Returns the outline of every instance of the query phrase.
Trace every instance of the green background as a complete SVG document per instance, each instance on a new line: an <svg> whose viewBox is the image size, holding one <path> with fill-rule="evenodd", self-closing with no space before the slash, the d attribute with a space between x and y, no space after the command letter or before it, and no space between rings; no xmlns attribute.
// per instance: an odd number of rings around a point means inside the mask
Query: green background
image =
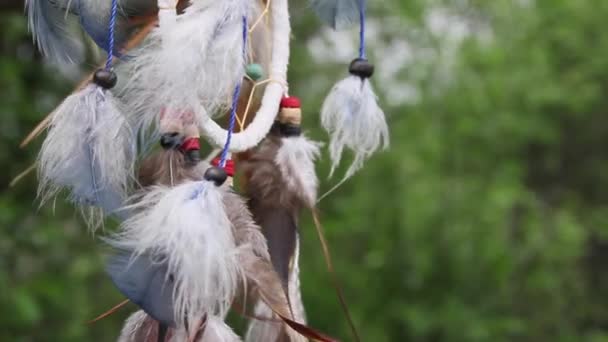
<svg viewBox="0 0 608 342"><path fill-rule="evenodd" d="M608 35L605 28L608 6L605 0L386 0L373 2L370 17L370 56L378 70L375 81L392 133L391 150L375 155L362 171L320 205L340 280L364 341L608 341L608 229L608 96ZM92 326L85 322L123 300L102 271L103 247L86 230L79 216L63 199L38 209L35 174L9 189L10 180L33 163L40 140L24 150L17 147L22 137L67 94L79 78L44 62L32 46L20 5L0 11L0 341L113 341L132 306ZM355 57L355 30L332 35L311 15L304 0L292 3L294 34L290 74L291 92L304 100L307 128L315 139L327 140L318 126L318 109L330 86L344 75L350 56ZM351 340L320 253L320 245L307 216L302 227L302 286L310 324L345 341ZM339 58L325 59L317 42L331 42L337 36L342 43ZM328 158L326 154L317 169L327 190L339 179L327 180ZM80 67L80 72L91 70L96 63L92 60Z"/></svg>

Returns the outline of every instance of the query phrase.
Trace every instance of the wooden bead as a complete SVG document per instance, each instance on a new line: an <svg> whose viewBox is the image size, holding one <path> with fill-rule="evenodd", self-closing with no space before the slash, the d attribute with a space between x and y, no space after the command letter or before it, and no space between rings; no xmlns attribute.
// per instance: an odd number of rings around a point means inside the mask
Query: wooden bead
<svg viewBox="0 0 608 342"><path fill-rule="evenodd" d="M357 58L351 62L349 68L349 72L353 75L358 76L363 79L369 78L373 75L374 71L374 65L365 59Z"/></svg>
<svg viewBox="0 0 608 342"><path fill-rule="evenodd" d="M227 180L228 176L225 170L219 167L213 166L206 170L206 171L204 175L204 179L208 181L212 182L218 187L224 184Z"/></svg>
<svg viewBox="0 0 608 342"><path fill-rule="evenodd" d="M93 79L94 83L101 87L105 89L110 89L114 87L117 83L117 77L115 73L113 71L104 69L98 69L94 74Z"/></svg>
<svg viewBox="0 0 608 342"><path fill-rule="evenodd" d="M301 125L302 118L301 117L301 109L299 108L281 108L280 112L279 113L279 121L284 124L289 124L298 126Z"/></svg>

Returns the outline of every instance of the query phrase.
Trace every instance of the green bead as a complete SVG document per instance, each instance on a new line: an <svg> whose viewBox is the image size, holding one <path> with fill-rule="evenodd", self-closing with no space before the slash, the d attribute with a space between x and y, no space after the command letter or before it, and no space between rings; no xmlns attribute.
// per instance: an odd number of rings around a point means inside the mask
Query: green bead
<svg viewBox="0 0 608 342"><path fill-rule="evenodd" d="M261 79L264 75L264 71L263 67L259 64L255 63L251 64L249 64L246 68L246 73L248 77L255 81L257 81Z"/></svg>

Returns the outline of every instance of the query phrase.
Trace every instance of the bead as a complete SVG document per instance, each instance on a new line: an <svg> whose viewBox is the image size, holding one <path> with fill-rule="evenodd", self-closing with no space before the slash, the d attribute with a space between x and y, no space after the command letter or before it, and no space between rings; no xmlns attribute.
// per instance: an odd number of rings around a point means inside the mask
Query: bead
<svg viewBox="0 0 608 342"><path fill-rule="evenodd" d="M177 149L181 146L183 141L183 137L178 133L165 133L161 135L160 142L161 146L165 149Z"/></svg>
<svg viewBox="0 0 608 342"><path fill-rule="evenodd" d="M297 97L290 96L286 96L285 98L284 96L280 103L280 108L301 108L301 102L299 98Z"/></svg>
<svg viewBox="0 0 608 342"><path fill-rule="evenodd" d="M200 155L199 150L189 150L184 152L185 160L188 166L196 166L200 161Z"/></svg>
<svg viewBox="0 0 608 342"><path fill-rule="evenodd" d="M206 170L204 177L205 180L212 182L218 187L224 184L228 177L228 176L225 170L219 167L213 166Z"/></svg>
<svg viewBox="0 0 608 342"><path fill-rule="evenodd" d="M281 108L279 112L278 119L281 123L294 125L297 126L301 125L302 120L301 109L299 108Z"/></svg>
<svg viewBox="0 0 608 342"><path fill-rule="evenodd" d="M104 89L110 89L114 87L117 83L117 76L112 70L100 69L94 73L93 82Z"/></svg>
<svg viewBox="0 0 608 342"><path fill-rule="evenodd" d="M234 160L230 159L228 159L227 161L226 159L223 169L227 174L230 177L234 177L235 173L235 164ZM218 156L211 161L211 165L219 167L219 166L221 162L221 158Z"/></svg>
<svg viewBox="0 0 608 342"><path fill-rule="evenodd" d="M365 59L357 58L351 62L349 68L349 72L353 75L361 77L363 79L369 78L373 75L374 71L374 65Z"/></svg>
<svg viewBox="0 0 608 342"><path fill-rule="evenodd" d="M287 124L281 124L281 132L282 136L287 137L296 137L301 135L301 127L297 125Z"/></svg>
<svg viewBox="0 0 608 342"><path fill-rule="evenodd" d="M260 64L254 63L247 65L246 69L246 73L248 77L255 81L257 81L261 79L264 75L264 70L263 68Z"/></svg>
<svg viewBox="0 0 608 342"><path fill-rule="evenodd" d="M184 140L183 139L182 143L179 149L185 152L193 150L200 150L200 141L198 137L192 137Z"/></svg>
<svg viewBox="0 0 608 342"><path fill-rule="evenodd" d="M289 124L285 123L281 123L280 121L275 121L272 127L271 131L275 134L277 134L283 137L296 137L301 135L301 127L298 125Z"/></svg>

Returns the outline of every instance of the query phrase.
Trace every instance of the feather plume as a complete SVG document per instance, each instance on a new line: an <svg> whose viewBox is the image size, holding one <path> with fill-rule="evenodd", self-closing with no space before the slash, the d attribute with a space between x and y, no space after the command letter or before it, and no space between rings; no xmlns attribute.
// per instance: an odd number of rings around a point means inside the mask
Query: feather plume
<svg viewBox="0 0 608 342"><path fill-rule="evenodd" d="M271 133L247 159L241 163L241 169L247 177L245 191L246 196L249 200L249 208L257 224L261 226L268 245L270 256L274 266L282 281L283 288L286 293L289 273L289 264L295 250L297 235L297 221L302 203L297 195L291 191L286 191L288 188L281 172L275 164L275 159L281 143L281 139Z"/></svg>
<svg viewBox="0 0 608 342"><path fill-rule="evenodd" d="M334 29L342 29L350 26L357 21L359 14L358 0L310 0L310 4L319 17L320 18Z"/></svg>
<svg viewBox="0 0 608 342"><path fill-rule="evenodd" d="M247 178L245 191L250 199L249 205L256 221L261 227L267 242L272 264L278 275L283 294L290 302L290 313L294 312L294 320L304 323L305 317L299 291L299 279L293 279L299 276L296 269L298 237L298 217L302 208L306 206L314 206L318 183L314 167L314 161L319 154L319 144L310 141L304 137L280 137L274 130L242 164L242 169ZM245 340L250 342L301 341L306 340L282 322L251 320ZM275 320L280 317L271 310L265 302L260 299L255 306L255 315ZM292 297L296 299L295 306Z"/></svg>
<svg viewBox="0 0 608 342"><path fill-rule="evenodd" d="M118 342L140 342L157 341L157 329L158 323L145 313L145 312L141 310L132 314L126 321L118 339Z"/></svg>
<svg viewBox="0 0 608 342"><path fill-rule="evenodd" d="M340 163L344 148L348 148L354 152L354 160L344 176L343 180L350 178L361 168L366 160L380 148L385 149L389 147L389 132L383 111L378 105L376 96L368 79L364 80L357 76L351 75L334 86L324 103L321 112L322 126L332 136L329 147L330 157L332 161L331 176Z"/></svg>
<svg viewBox="0 0 608 342"><path fill-rule="evenodd" d="M82 206L94 206L103 209L106 214L115 212L122 204L132 172L132 157L134 153L133 137L128 125L111 93L107 92L92 84L67 98L52 115L49 131L41 149L38 159L39 186L38 193L43 203L54 196L61 190L66 189L75 203Z"/></svg>
<svg viewBox="0 0 608 342"><path fill-rule="evenodd" d="M265 318L268 320L252 319L247 330L245 341L250 342L273 342L280 341L303 342L308 340L304 336L296 332L280 321L280 316L268 306L267 302L276 304L278 299L270 300L265 300L258 295L253 297L257 299L254 309L254 314L256 318ZM299 269L298 262L299 256L299 248L297 245L296 248L289 278L289 287L288 291L290 310L294 321L302 323L306 322L306 317L301 297L299 282ZM280 291L278 288L273 291ZM299 238L297 244L299 246Z"/></svg>
<svg viewBox="0 0 608 342"><path fill-rule="evenodd" d="M107 51L109 45L108 38L108 25L110 17L112 1L68 0L71 5L71 11L78 16L80 25L96 44L102 49ZM115 43L118 48L114 50L115 55L120 57L120 50L132 34L137 29L137 25L132 24L129 20L133 17L143 17L155 14L157 10L157 0L119 0L118 3L119 10L117 15L115 27Z"/></svg>
<svg viewBox="0 0 608 342"><path fill-rule="evenodd" d="M133 255L132 251L122 250L110 259L107 266L106 271L109 274L117 288L132 302L136 304L157 321L168 326L174 326L174 314L172 293L175 286L173 279L169 276L167 262L153 260L149 255Z"/></svg>
<svg viewBox="0 0 608 342"><path fill-rule="evenodd" d="M112 1L100 1L78 0L72 0L77 2L75 6L76 13L79 19L79 22L82 28L89 36L97 46L107 52L109 44L108 25L110 19L111 5ZM115 34L114 38L117 48L114 52L118 57L120 49L129 35L129 27L126 18L121 11L118 15L115 26Z"/></svg>
<svg viewBox="0 0 608 342"><path fill-rule="evenodd" d="M185 182L172 188L164 186L154 186L142 195L132 207L136 214L123 223L121 231L111 243L116 247L134 251L133 258L148 254L154 260L167 265L169 274L174 279L175 287L173 294L175 320L180 326L184 321L195 322L206 315L223 317L227 312L242 274L238 261L238 252L231 229L231 224L225 212L222 197L224 192L209 181Z"/></svg>
<svg viewBox="0 0 608 342"><path fill-rule="evenodd" d="M188 180L201 180L205 170L201 164L199 167L189 167L186 162L185 156L182 152L174 150L164 150L159 153L156 153L145 159L141 164L138 177L139 183L142 187L147 187L155 184L169 186L174 186Z"/></svg>
<svg viewBox="0 0 608 342"><path fill-rule="evenodd" d="M158 323L155 321L143 311L137 311L128 318L121 332L118 342L158 342ZM203 330L200 338L192 341L199 342L238 342L242 340L218 317L210 317L204 322ZM183 329L176 331L170 331L168 335L168 341L175 342L181 342L191 340Z"/></svg>
<svg viewBox="0 0 608 342"><path fill-rule="evenodd" d="M244 75L244 57L238 52L242 50L242 18L250 13L250 1L240 0L201 0L194 2L182 15L176 16L176 23L155 29L139 50L133 52L134 57L123 65L123 71L131 76L127 83L120 85L120 92L131 113L135 113L141 127L149 127L158 120L158 114L164 109L171 111L193 111L200 121L229 107L234 86Z"/></svg>
<svg viewBox="0 0 608 342"><path fill-rule="evenodd" d="M223 320L216 317L209 317L204 326L204 331L201 338L196 342L237 342L241 341L240 337L235 334L232 330Z"/></svg>
<svg viewBox="0 0 608 342"><path fill-rule="evenodd" d="M28 17L29 28L32 33L34 39L41 52L52 60L59 62L75 62L79 60L79 56L82 52L82 44L69 32L66 8L62 8L54 5L52 1L48 0L26 0L25 4Z"/></svg>
<svg viewBox="0 0 608 342"><path fill-rule="evenodd" d="M311 208L315 206L317 200L318 180L315 169L315 162L320 154L321 143L311 141L302 135L297 137L286 137L281 140L281 145L277 152L275 161L289 190L295 193L300 197L307 207Z"/></svg>

